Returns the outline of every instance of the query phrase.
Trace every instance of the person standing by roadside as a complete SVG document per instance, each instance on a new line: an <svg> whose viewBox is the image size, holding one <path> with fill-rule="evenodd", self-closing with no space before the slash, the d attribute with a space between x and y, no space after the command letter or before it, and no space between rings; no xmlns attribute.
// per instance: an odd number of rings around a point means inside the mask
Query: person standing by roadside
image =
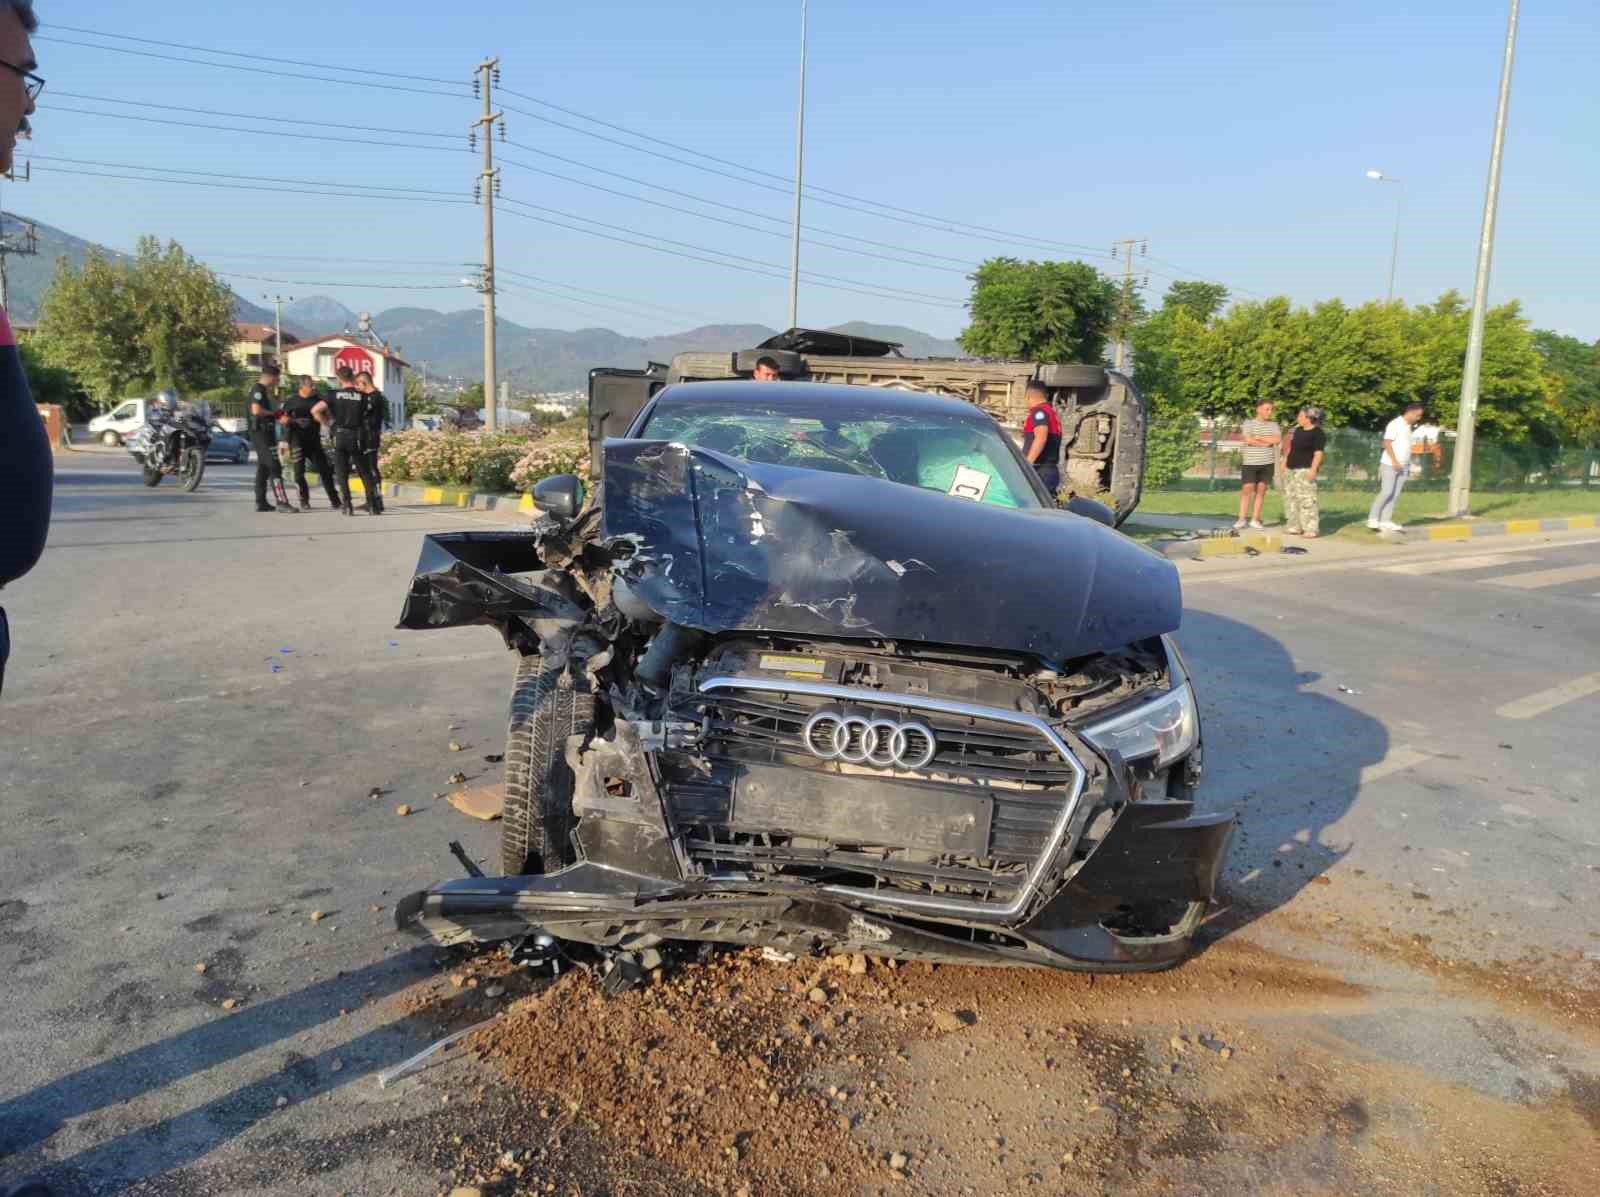
<svg viewBox="0 0 1600 1197"><path fill-rule="evenodd" d="M251 437L257 460L255 483L256 512L297 512L288 501L284 485L282 465L277 452L276 430L283 413L277 409L275 392L280 372L276 364L264 367L249 395L249 421ZM269 481L274 502L269 505L267 498Z"/></svg>
<svg viewBox="0 0 1600 1197"><path fill-rule="evenodd" d="M363 477L371 476L375 483L368 495L368 508L375 514L384 514L381 473L378 465L382 432L388 410L387 398L382 391L376 388L372 374L368 371L362 371L357 377L357 385L366 397L370 406L362 451L369 471Z"/></svg>
<svg viewBox="0 0 1600 1197"><path fill-rule="evenodd" d="M49 529L53 491L53 459L44 424L36 407L6 313L0 308L0 512L0 589L28 573L43 553ZM45 82L32 73L36 64L29 36L39 24L28 2L0 2L0 62L10 69L0 73L0 172L11 171L17 135L30 129L27 119ZM6 614L0 608L0 687L10 646Z"/></svg>
<svg viewBox="0 0 1600 1197"><path fill-rule="evenodd" d="M1030 404L1023 423L1024 454L1053 500L1057 499L1061 484L1060 470L1062 427L1045 385L1040 380L1029 380L1025 390L1025 399Z"/></svg>
<svg viewBox="0 0 1600 1197"><path fill-rule="evenodd" d="M376 480L371 477L362 447L370 419L370 406L368 398L357 385L354 373L348 366L340 366L336 372L338 387L330 404L333 416L336 479L342 498L342 509L347 516L355 513L350 484L352 466L360 475L367 495L372 496L377 486ZM369 502L366 507L373 515L379 512Z"/></svg>
<svg viewBox="0 0 1600 1197"><path fill-rule="evenodd" d="M302 509L311 509L310 490L306 476L308 463L320 478L331 508L337 510L341 505L332 466L323 450L320 427L331 417L327 400L315 390L313 379L308 376L299 376L296 394L284 402L294 480L298 490Z"/></svg>
<svg viewBox="0 0 1600 1197"><path fill-rule="evenodd" d="M1286 534L1316 538L1319 534L1320 511L1317 477L1325 455L1326 435L1322 427L1324 414L1319 407L1301 407L1297 415L1296 424L1287 437L1284 461L1284 499L1286 510Z"/></svg>
<svg viewBox="0 0 1600 1197"><path fill-rule="evenodd" d="M1379 491L1370 510L1366 526L1370 530L1385 532L1403 532L1403 527L1392 519L1396 504L1408 478L1413 450L1412 430L1423 418L1425 407L1420 401L1412 401L1386 427L1383 434L1383 447L1379 465Z"/></svg>
<svg viewBox="0 0 1600 1197"><path fill-rule="evenodd" d="M1248 528L1262 529L1261 512L1266 489L1271 485L1282 436L1281 428L1273 419L1273 402L1264 399L1256 405L1254 418L1244 421L1242 428L1242 480L1238 518L1232 527L1236 530Z"/></svg>

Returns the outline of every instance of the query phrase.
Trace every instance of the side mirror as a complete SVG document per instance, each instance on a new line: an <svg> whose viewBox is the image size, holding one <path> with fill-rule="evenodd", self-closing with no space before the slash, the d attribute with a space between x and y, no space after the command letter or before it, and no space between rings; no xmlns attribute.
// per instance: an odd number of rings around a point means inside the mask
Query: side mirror
<svg viewBox="0 0 1600 1197"><path fill-rule="evenodd" d="M1096 501L1078 496L1072 496L1064 505L1065 509L1074 514L1097 521L1108 527L1115 527L1115 515L1109 507Z"/></svg>
<svg viewBox="0 0 1600 1197"><path fill-rule="evenodd" d="M574 474L548 476L536 484L533 491L533 501L535 506L544 513L558 518L569 519L576 515L581 505L583 490L582 482Z"/></svg>

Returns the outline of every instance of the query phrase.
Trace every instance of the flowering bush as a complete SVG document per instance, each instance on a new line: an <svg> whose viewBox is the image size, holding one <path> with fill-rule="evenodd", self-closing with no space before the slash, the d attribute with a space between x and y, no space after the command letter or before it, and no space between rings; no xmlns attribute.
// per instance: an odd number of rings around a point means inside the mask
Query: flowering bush
<svg viewBox="0 0 1600 1197"><path fill-rule="evenodd" d="M467 487L490 492L527 491L540 479L554 473L575 472L587 457L586 444L567 433L555 439L534 428L521 428L511 431L491 433L480 432L405 430L386 435L383 439L379 465L384 478L395 481L418 481L433 485Z"/></svg>

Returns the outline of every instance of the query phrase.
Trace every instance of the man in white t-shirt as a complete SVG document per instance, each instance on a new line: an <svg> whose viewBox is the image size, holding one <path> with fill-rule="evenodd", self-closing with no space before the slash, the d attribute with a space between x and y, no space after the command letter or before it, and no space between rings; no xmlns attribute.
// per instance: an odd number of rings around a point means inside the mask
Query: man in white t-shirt
<svg viewBox="0 0 1600 1197"><path fill-rule="evenodd" d="M1378 494L1370 510L1366 526L1370 529L1382 532L1400 532L1404 529L1392 519L1395 505L1409 475L1413 444L1413 429L1424 417L1424 405L1417 400L1406 405L1402 414L1391 420L1384 430Z"/></svg>

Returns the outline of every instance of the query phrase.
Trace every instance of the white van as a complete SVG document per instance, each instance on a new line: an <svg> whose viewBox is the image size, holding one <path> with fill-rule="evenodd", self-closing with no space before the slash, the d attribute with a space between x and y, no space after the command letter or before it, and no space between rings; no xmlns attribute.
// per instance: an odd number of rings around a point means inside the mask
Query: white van
<svg viewBox="0 0 1600 1197"><path fill-rule="evenodd" d="M146 423L147 399L130 399L124 401L111 411L89 420L88 431L106 445L116 446Z"/></svg>

